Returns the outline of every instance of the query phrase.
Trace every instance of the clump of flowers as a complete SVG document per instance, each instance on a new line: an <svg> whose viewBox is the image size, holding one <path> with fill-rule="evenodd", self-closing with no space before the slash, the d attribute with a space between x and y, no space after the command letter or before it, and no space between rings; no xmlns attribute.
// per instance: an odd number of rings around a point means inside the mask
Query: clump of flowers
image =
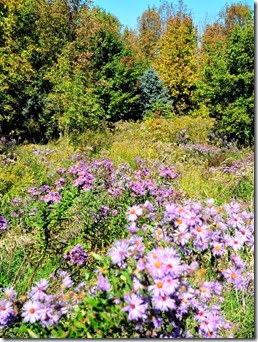
<svg viewBox="0 0 258 342"><path fill-rule="evenodd" d="M223 293L229 290L231 286L237 290L247 292L252 278L252 272L248 272L246 264L238 253L244 248L252 248L253 242L251 237L253 233L253 214L242 211L240 206L235 201L223 207L216 207L213 199L208 199L206 205L196 202L179 205L172 203L165 203L163 214L159 222L149 222L146 230L146 223L141 224L145 210L143 205L129 208L127 215L130 225L137 222L137 230L128 229L133 235L127 239L116 241L108 253L114 266L110 266L110 277L114 273L119 280L119 275L127 272L131 281L119 301L124 303L123 311L127 313L128 320L135 322L135 330L138 337L146 337L151 329L151 337L192 337L213 338L231 336L229 332L233 327L232 323L226 320L221 310L221 304L224 300ZM191 316L195 323L195 331L188 331L187 320ZM211 269L212 273L209 278L205 277L207 267ZM117 299L115 293L110 290L110 296ZM231 259L227 257L233 252ZM132 208L135 212L131 213Z"/></svg>
<svg viewBox="0 0 258 342"><path fill-rule="evenodd" d="M6 230L7 229L8 221L2 216L0 216L0 230Z"/></svg>
<svg viewBox="0 0 258 342"><path fill-rule="evenodd" d="M78 244L72 248L67 252L69 253L64 254L64 258L70 266L71 265L82 265L86 264L88 257L88 255L80 244Z"/></svg>
<svg viewBox="0 0 258 342"><path fill-rule="evenodd" d="M4 298L0 302L0 330L7 326L11 326L13 323L22 320L23 322L32 324L39 322L43 327L48 328L58 323L61 317L72 311L80 302L84 294L84 282L72 288L73 282L67 272L63 271L59 271L57 276L52 276L51 281L53 285L51 290L51 283L46 279L42 279L35 284L25 297L26 300L22 299L17 300L17 293L11 288L6 288L2 294Z"/></svg>

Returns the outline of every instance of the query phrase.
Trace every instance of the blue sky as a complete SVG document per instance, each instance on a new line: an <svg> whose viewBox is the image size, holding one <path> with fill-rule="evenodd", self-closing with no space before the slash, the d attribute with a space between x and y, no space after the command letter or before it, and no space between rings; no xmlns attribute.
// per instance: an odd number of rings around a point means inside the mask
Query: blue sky
<svg viewBox="0 0 258 342"><path fill-rule="evenodd" d="M131 28L136 28L137 24L137 19L148 6L154 5L159 6L161 2L160 0L94 0L94 4L103 8L117 17L118 17L121 23L130 27ZM240 1L234 0L184 0L184 4L185 4L192 14L195 23L201 31L203 29L204 23L210 23L215 21L217 15L222 8L227 4L235 3ZM247 4L253 8L254 2L250 0L243 0L242 3ZM176 4L178 1L171 1Z"/></svg>

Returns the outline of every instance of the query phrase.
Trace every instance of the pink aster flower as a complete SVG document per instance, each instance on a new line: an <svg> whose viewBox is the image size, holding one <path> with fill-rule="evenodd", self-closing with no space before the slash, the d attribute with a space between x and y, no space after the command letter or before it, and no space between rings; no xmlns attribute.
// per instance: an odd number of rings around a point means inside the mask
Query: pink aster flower
<svg viewBox="0 0 258 342"><path fill-rule="evenodd" d="M139 206L133 206L130 208L129 209L127 213L127 217L129 221L136 221L138 217L142 215L143 213L143 211L141 207Z"/></svg>
<svg viewBox="0 0 258 342"><path fill-rule="evenodd" d="M124 311L128 312L128 319L131 320L137 320L145 317L145 314L147 309L147 305L146 305L141 297L135 294L133 294L125 297L125 301L128 305L123 308L123 312Z"/></svg>
<svg viewBox="0 0 258 342"><path fill-rule="evenodd" d="M180 226L174 233L174 241L179 244L183 246L190 240L191 236L191 234L187 231L186 227L184 227Z"/></svg>
<svg viewBox="0 0 258 342"><path fill-rule="evenodd" d="M234 251L236 251L242 248L245 241L244 237L241 235L236 235L235 237L231 238L229 242L229 246L233 248Z"/></svg>
<svg viewBox="0 0 258 342"><path fill-rule="evenodd" d="M176 309L176 306L175 301L168 296L164 296L153 297L153 301L155 308L155 309L166 312L167 311Z"/></svg>
<svg viewBox="0 0 258 342"><path fill-rule="evenodd" d="M25 322L34 323L40 319L39 313L40 314L41 305L39 302L35 301L27 301L23 306L23 310L22 317L23 317Z"/></svg>
<svg viewBox="0 0 258 342"><path fill-rule="evenodd" d="M200 323L207 319L208 315L208 313L205 309L205 307L200 306L198 309L197 313L195 314L194 318Z"/></svg>
<svg viewBox="0 0 258 342"><path fill-rule="evenodd" d="M165 266L165 273L170 275L176 278L177 277L180 275L183 269L181 264L179 258L173 257L167 257L169 258L165 258L164 262Z"/></svg>
<svg viewBox="0 0 258 342"><path fill-rule="evenodd" d="M179 285L180 284L178 279L176 279L172 278L168 276L165 278L165 282L168 288L167 292L171 294L172 294L178 289Z"/></svg>
<svg viewBox="0 0 258 342"><path fill-rule="evenodd" d="M247 241L252 235L252 233L249 228L244 227L240 227L242 228L239 228L239 230L237 234L241 235L240 234L243 236L244 241Z"/></svg>
<svg viewBox="0 0 258 342"><path fill-rule="evenodd" d="M230 218L229 223L233 226L231 227L237 228L241 228L243 225L243 221L240 215L234 214L232 214Z"/></svg>

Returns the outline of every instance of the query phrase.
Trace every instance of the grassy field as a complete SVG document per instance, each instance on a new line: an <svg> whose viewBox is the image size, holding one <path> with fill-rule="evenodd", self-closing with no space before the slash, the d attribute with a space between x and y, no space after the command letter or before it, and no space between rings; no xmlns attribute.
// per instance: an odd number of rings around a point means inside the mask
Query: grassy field
<svg viewBox="0 0 258 342"><path fill-rule="evenodd" d="M91 285L91 276L94 282L94 270L101 265L102 258L117 239L128 238L127 217L128 208L142 204L147 200L153 203L159 218L161 208L167 201L187 206L188 202L203 203L212 198L216 208L221 208L231 202L238 202L242 211L253 212L254 194L253 153L252 148L238 148L234 142L230 144L214 138L209 138L213 122L209 120L189 118L171 120L159 118L153 118L140 123L127 122L117 124L110 131L106 128L95 132L89 131L78 137L63 137L46 145L22 145L18 146L11 142L1 142L1 161L0 184L1 214L8 222L8 226L0 231L0 288L13 287L18 293L14 307L18 312L28 297L28 292L35 282L56 273L61 269L68 271L74 284L84 281ZM1 335L5 337L128 337L132 332L131 322L125 323L125 317L121 315L121 308L107 309L109 301L103 297L96 305L84 299L82 304L73 304L75 311L62 316L58 324L43 327L38 324L25 324L17 313L13 319L14 323L3 327ZM253 281L249 287L241 291L236 289L227 283L223 291L221 309L222 314L233 323L229 330L235 338L252 338L254 334L254 310ZM144 182L156 182L163 190L161 198L144 194L138 195L127 184L138 179L137 172L143 172L144 168L148 169L148 175L144 178ZM65 263L63 255L79 243L88 253L87 269ZM80 162L84 162L83 169L87 174L78 186L72 186L72 180L67 175L67 170ZM251 245L236 251L246 264L249 274L253 272L253 252ZM40 198L37 190L43 186L47 186L62 194L62 200L56 199L46 200L47 193L43 191ZM200 269L211 267L210 250L202 258L199 254L190 261L198 260ZM226 264L234 251L229 245L227 257L216 260L214 265L219 268ZM165 181L158 172L162 168L173 173L172 181ZM187 323L192 335L196 334L194 316L189 315ZM211 281L215 275L208 272L202 281ZM92 173L98 186L92 187L90 176ZM118 195L107 196L110 191L120 191ZM115 322L111 323L104 313L112 316ZM119 326L123 323L128 327L120 331ZM232 227L228 226L225 234L230 234ZM173 194L164 195L164 191L172 190ZM78 191L81 185L86 187L83 192ZM151 221L150 225L156 229L155 222ZM98 316L102 309L103 317Z"/></svg>

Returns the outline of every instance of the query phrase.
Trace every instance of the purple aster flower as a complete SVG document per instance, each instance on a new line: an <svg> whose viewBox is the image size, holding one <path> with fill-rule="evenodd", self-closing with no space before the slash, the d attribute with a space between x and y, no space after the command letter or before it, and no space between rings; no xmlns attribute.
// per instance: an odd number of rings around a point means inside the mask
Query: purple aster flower
<svg viewBox="0 0 258 342"><path fill-rule="evenodd" d="M106 277L105 277L101 274L98 275L98 280L97 287L102 291L109 291L111 289L111 285L109 281L108 281Z"/></svg>
<svg viewBox="0 0 258 342"><path fill-rule="evenodd" d="M39 190L35 188L29 188L31 189L27 189L29 190L27 191L30 195L35 196L39 195Z"/></svg>
<svg viewBox="0 0 258 342"><path fill-rule="evenodd" d="M128 256L128 250L129 246L127 241L125 240L118 240L120 241L116 241L113 246L110 250L108 254L111 258L112 262L121 266L123 265L123 263Z"/></svg>
<svg viewBox="0 0 258 342"><path fill-rule="evenodd" d="M173 290L169 283L163 278L164 279L159 279L155 280L155 281L154 285L152 285L148 286L148 288L152 293L154 297L165 296L169 296L173 291L171 290Z"/></svg>
<svg viewBox="0 0 258 342"><path fill-rule="evenodd" d="M222 243L216 242L214 244L213 242L213 247L212 251L215 256L219 256L219 257L223 255L224 251L224 245Z"/></svg>
<svg viewBox="0 0 258 342"><path fill-rule="evenodd" d="M143 286L140 280L135 276L133 276L133 288L135 291L139 291L138 290L143 288Z"/></svg>
<svg viewBox="0 0 258 342"><path fill-rule="evenodd" d="M64 255L64 257L69 265L77 265L75 264L81 265L85 264L87 262L88 256L86 252L84 250L82 246L82 245L79 244L70 249L68 253Z"/></svg>
<svg viewBox="0 0 258 342"><path fill-rule="evenodd" d="M63 189L64 185L67 183L66 179L62 178L59 178L55 183L56 189L59 190Z"/></svg>
<svg viewBox="0 0 258 342"><path fill-rule="evenodd" d="M240 271L234 268L230 268L223 271L222 273L227 281L228 281L228 283L235 285L237 287L241 285L242 279Z"/></svg>
<svg viewBox="0 0 258 342"><path fill-rule="evenodd" d="M39 319L40 321L43 326L44 327L48 327L58 323L59 320L61 316L56 313L54 315L54 310L52 306L50 305L45 305L41 307L42 308L38 311Z"/></svg>
<svg viewBox="0 0 258 342"><path fill-rule="evenodd" d="M166 166L162 167L159 170L160 177L166 177L171 179L178 178L179 176L179 174L177 174L174 172L174 168L169 168Z"/></svg>
<svg viewBox="0 0 258 342"><path fill-rule="evenodd" d="M48 185L43 185L39 187L39 190L42 192L44 192L50 189L50 186Z"/></svg>
<svg viewBox="0 0 258 342"><path fill-rule="evenodd" d="M136 222L132 221L129 226L127 226L128 229L132 234L136 233L139 229L136 224Z"/></svg>
<svg viewBox="0 0 258 342"><path fill-rule="evenodd" d="M11 287L7 287L4 291L4 295L6 299L10 300L14 300L16 298L17 294L17 292Z"/></svg>
<svg viewBox="0 0 258 342"><path fill-rule="evenodd" d="M200 297L201 300L205 302L209 299L210 299L212 294L210 286L210 283L206 282L204 282L200 287L198 291L197 292Z"/></svg>
<svg viewBox="0 0 258 342"><path fill-rule="evenodd" d="M14 211L14 212L11 213L11 217L15 218L19 217L19 213L18 213Z"/></svg>
<svg viewBox="0 0 258 342"><path fill-rule="evenodd" d="M242 227L240 228L239 229L239 233L238 231L239 236L241 234L245 242L246 241L252 236L252 233L249 228Z"/></svg>
<svg viewBox="0 0 258 342"><path fill-rule="evenodd" d="M202 203L198 202L196 202L192 204L192 209L193 209L195 213L199 213L202 209L203 208Z"/></svg>
<svg viewBox="0 0 258 342"><path fill-rule="evenodd" d="M232 254L231 259L239 270L244 270L246 268L246 264L240 257L236 255L233 255Z"/></svg>
<svg viewBox="0 0 258 342"><path fill-rule="evenodd" d="M110 210L110 208L106 206L102 206L101 209L101 213L103 217L106 217L108 214Z"/></svg>
<svg viewBox="0 0 258 342"><path fill-rule="evenodd" d="M34 323L40 319L40 313L41 305L39 302L35 301L28 301L23 305L23 309L22 316L25 322Z"/></svg>
<svg viewBox="0 0 258 342"><path fill-rule="evenodd" d="M210 282L211 284L211 288L216 295L221 295L223 288L222 284L220 282L216 281L212 282Z"/></svg>
<svg viewBox="0 0 258 342"><path fill-rule="evenodd" d="M186 227L180 226L175 231L173 237L174 237L174 241L182 246L186 245L189 240L190 240L191 236L191 235L188 231Z"/></svg>
<svg viewBox="0 0 258 342"><path fill-rule="evenodd" d="M45 292L47 289L49 285L47 280L45 279L41 279L40 281L36 283L36 286L32 288L31 292L29 293L29 297L35 301L42 300L44 300L47 296L47 294Z"/></svg>
<svg viewBox="0 0 258 342"><path fill-rule="evenodd" d="M124 311L128 312L128 319L131 320L136 320L145 318L145 314L147 309L147 304L144 303L143 299L139 296L135 294L133 294L125 297L125 301L128 305L123 308L123 312Z"/></svg>
<svg viewBox="0 0 258 342"><path fill-rule="evenodd" d="M66 169L64 168L59 168L55 171L60 174L64 174L66 171Z"/></svg>
<svg viewBox="0 0 258 342"><path fill-rule="evenodd" d="M207 312L205 306L200 306L199 305L198 310L194 317L199 323L202 322L207 319L208 315L208 310Z"/></svg>
<svg viewBox="0 0 258 342"><path fill-rule="evenodd" d="M0 230L4 230L7 229L8 221L2 216L0 216Z"/></svg>
<svg viewBox="0 0 258 342"><path fill-rule="evenodd" d="M57 203L61 200L62 196L62 195L57 192L53 191L49 191L46 195L41 197L41 200L47 203L53 203L53 204Z"/></svg>
<svg viewBox="0 0 258 342"><path fill-rule="evenodd" d="M243 221L240 215L234 214L232 214L229 221L230 225L232 225L232 227L237 228L241 228L243 225Z"/></svg>
<svg viewBox="0 0 258 342"><path fill-rule="evenodd" d="M138 236L134 236L128 241L130 244L129 251L133 254L138 256L143 254L144 250L143 238Z"/></svg>
<svg viewBox="0 0 258 342"><path fill-rule="evenodd" d="M8 324L10 319L14 314L12 303L6 300L2 300L1 302L0 300L0 327Z"/></svg>
<svg viewBox="0 0 258 342"><path fill-rule="evenodd" d="M207 313L207 315L206 319L202 321L200 325L200 329L206 334L211 337L213 337L215 332L217 328L217 320L216 316L211 313Z"/></svg>
<svg viewBox="0 0 258 342"><path fill-rule="evenodd" d="M65 288L70 288L72 287L74 283L68 274L67 276L65 276L62 282L62 286Z"/></svg>

